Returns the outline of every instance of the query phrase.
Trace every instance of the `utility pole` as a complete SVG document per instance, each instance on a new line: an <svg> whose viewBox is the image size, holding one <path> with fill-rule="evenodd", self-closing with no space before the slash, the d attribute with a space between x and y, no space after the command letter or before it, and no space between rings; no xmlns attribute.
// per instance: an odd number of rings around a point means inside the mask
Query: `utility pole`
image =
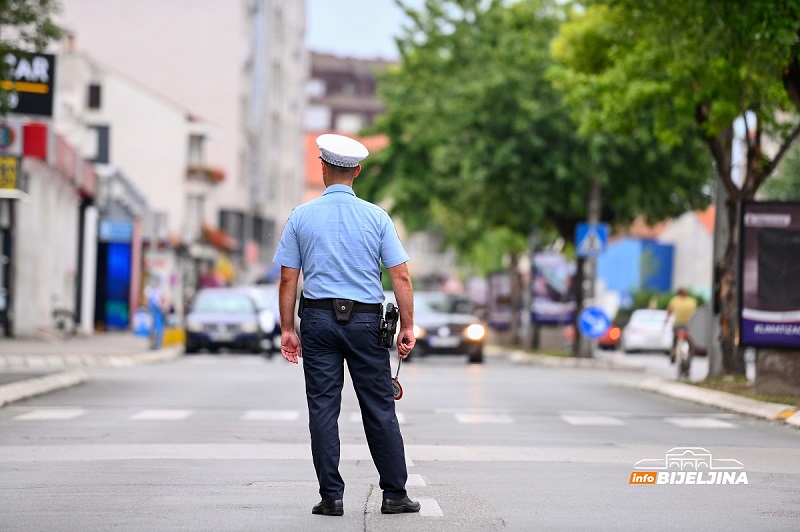
<svg viewBox="0 0 800 532"><path fill-rule="evenodd" d="M595 284L597 265L596 256L592 255L583 259L582 264L579 289L581 290L580 306L577 310L576 316L579 316L581 311L593 304L595 295ZM589 185L589 194L587 210L587 223L597 225L600 221L600 186L597 180L593 178ZM593 358L595 341L579 333L576 326L576 338L577 348L576 355L581 358Z"/></svg>

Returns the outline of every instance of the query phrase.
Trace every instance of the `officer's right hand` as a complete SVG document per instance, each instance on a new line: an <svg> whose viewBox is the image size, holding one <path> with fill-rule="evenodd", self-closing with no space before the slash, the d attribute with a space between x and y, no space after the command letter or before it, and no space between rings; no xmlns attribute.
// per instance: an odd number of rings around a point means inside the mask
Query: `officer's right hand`
<svg viewBox="0 0 800 532"><path fill-rule="evenodd" d="M407 358L415 345L416 341L413 332L413 328L402 328L397 335L398 356L403 359Z"/></svg>
<svg viewBox="0 0 800 532"><path fill-rule="evenodd" d="M297 365L299 357L302 357L302 351L300 341L295 331L283 331L281 337L281 354L286 360Z"/></svg>

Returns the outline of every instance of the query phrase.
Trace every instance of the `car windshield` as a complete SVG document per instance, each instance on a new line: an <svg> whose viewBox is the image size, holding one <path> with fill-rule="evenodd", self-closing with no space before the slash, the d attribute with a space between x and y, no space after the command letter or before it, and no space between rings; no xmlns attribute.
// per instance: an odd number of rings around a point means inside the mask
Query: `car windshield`
<svg viewBox="0 0 800 532"><path fill-rule="evenodd" d="M473 310L472 302L467 298L459 296L445 294L431 293L420 293L415 295L415 308L432 312L451 314L472 314Z"/></svg>
<svg viewBox="0 0 800 532"><path fill-rule="evenodd" d="M246 295L235 293L201 293L198 297L193 309L196 312L208 312L234 314L247 313L252 313L254 310L254 304Z"/></svg>
<svg viewBox="0 0 800 532"><path fill-rule="evenodd" d="M643 311L638 311L634 312L630 321L638 324L663 324L666 316L666 311L660 310L647 310Z"/></svg>
<svg viewBox="0 0 800 532"><path fill-rule="evenodd" d="M249 293L255 302L256 306L260 309L271 309L275 304L278 297L278 293L277 290L255 289Z"/></svg>

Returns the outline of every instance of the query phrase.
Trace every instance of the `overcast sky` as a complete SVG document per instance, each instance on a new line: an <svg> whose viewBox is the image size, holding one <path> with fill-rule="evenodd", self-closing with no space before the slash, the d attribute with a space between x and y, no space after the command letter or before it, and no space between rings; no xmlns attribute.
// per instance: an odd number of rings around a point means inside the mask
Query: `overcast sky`
<svg viewBox="0 0 800 532"><path fill-rule="evenodd" d="M373 57L394 58L398 56L394 38L400 32L405 16L395 4L394 0L307 0L307 43L312 50L356 57ZM416 0L409 3L421 5L423 0Z"/></svg>

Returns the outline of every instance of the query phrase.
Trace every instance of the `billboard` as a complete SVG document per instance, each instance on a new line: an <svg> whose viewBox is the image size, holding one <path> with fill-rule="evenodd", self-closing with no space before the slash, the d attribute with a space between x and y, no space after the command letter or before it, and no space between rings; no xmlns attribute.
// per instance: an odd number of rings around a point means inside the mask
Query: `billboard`
<svg viewBox="0 0 800 532"><path fill-rule="evenodd" d="M16 114L52 117L53 111L55 72L55 56L51 54L29 53L9 51L4 58L8 73L5 79L0 80L0 88L9 93L9 111Z"/></svg>
<svg viewBox="0 0 800 532"><path fill-rule="evenodd" d="M750 346L777 347L800 348L800 284L798 278L800 259L800 202L744 202L741 209L740 286L740 344Z"/></svg>
<svg viewBox="0 0 800 532"><path fill-rule="evenodd" d="M574 322L576 309L576 296L575 287L576 265L574 261L568 261L562 254L550 252L535 253L533 264L532 287L532 321L539 324L549 325L569 324Z"/></svg>

